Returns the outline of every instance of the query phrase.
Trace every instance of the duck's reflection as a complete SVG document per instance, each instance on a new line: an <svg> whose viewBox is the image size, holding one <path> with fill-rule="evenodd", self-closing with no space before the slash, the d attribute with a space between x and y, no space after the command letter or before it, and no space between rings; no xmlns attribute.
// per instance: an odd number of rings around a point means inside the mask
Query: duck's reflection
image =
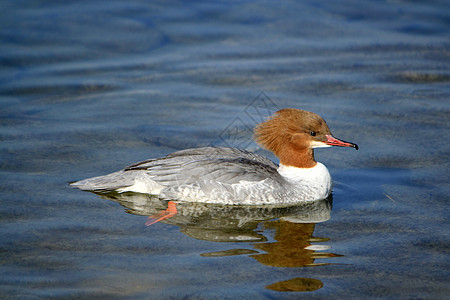
<svg viewBox="0 0 450 300"><path fill-rule="evenodd" d="M328 239L313 236L316 223L328 220L331 212L332 202L331 197L321 201L303 203L295 206L229 206L182 202L176 203L176 213L170 212L170 218L161 218L161 222L178 226L183 233L193 238L210 241L221 242L242 242L251 243L253 249L240 248L200 254L205 257L216 257L238 255L248 255L264 265L279 267L304 267L326 265L325 262L315 260L334 257L341 255L323 252L330 247L324 244ZM167 213L171 208L169 203L152 196L141 194L125 193L121 194L101 194L102 197L118 202L125 207L128 213L156 218ZM296 278L268 285L268 289L280 291L312 291L322 287L322 282L316 279L302 278Z"/></svg>

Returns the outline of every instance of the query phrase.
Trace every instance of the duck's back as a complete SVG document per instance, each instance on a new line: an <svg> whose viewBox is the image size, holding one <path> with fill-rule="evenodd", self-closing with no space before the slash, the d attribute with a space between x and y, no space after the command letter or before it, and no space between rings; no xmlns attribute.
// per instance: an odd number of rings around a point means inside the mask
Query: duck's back
<svg viewBox="0 0 450 300"><path fill-rule="evenodd" d="M108 175L91 178L71 184L83 190L96 191L140 192L158 195L162 198L225 204L250 204L254 201L273 202L272 196L267 193L274 185L281 185L284 180L277 170L278 166L270 160L259 155L235 148L215 147L206 147L178 151L161 158L151 159L134 164L120 171Z"/></svg>

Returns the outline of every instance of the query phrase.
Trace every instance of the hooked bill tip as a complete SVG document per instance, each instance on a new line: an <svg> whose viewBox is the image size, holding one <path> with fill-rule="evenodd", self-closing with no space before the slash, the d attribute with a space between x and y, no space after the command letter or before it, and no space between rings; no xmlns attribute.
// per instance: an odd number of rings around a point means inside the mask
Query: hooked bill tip
<svg viewBox="0 0 450 300"><path fill-rule="evenodd" d="M350 147L352 147L356 149L357 150L359 149L358 145L353 143L347 142L336 138L331 135L326 135L327 140L326 144L330 145L331 146Z"/></svg>

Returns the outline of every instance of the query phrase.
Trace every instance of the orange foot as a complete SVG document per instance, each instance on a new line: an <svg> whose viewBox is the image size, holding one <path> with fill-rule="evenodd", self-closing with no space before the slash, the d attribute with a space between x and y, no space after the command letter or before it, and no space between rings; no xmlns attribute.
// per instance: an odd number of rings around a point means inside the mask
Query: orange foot
<svg viewBox="0 0 450 300"><path fill-rule="evenodd" d="M148 217L148 219L145 225L148 226L152 225L158 222L172 217L176 215L177 213L176 203L169 201L168 203L168 207L166 210L154 215Z"/></svg>

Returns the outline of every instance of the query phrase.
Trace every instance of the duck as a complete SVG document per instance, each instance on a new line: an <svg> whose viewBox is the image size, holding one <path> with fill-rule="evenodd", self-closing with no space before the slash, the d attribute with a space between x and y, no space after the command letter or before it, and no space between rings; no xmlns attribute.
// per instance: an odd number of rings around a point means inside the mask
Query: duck
<svg viewBox="0 0 450 300"><path fill-rule="evenodd" d="M315 160L314 149L328 147L349 147L359 150L358 145L334 137L324 119L315 113L295 108L285 108L278 111L254 128L254 139L263 148L272 152L279 160L279 165L263 156L242 149L226 147L205 147L181 150L159 158L152 158L128 166L121 170L105 175L86 179L71 183L72 187L97 193L124 193L128 192L148 194L164 200L194 202L227 205L292 205L302 202L324 200L332 194L332 182L330 174L325 165Z"/></svg>

